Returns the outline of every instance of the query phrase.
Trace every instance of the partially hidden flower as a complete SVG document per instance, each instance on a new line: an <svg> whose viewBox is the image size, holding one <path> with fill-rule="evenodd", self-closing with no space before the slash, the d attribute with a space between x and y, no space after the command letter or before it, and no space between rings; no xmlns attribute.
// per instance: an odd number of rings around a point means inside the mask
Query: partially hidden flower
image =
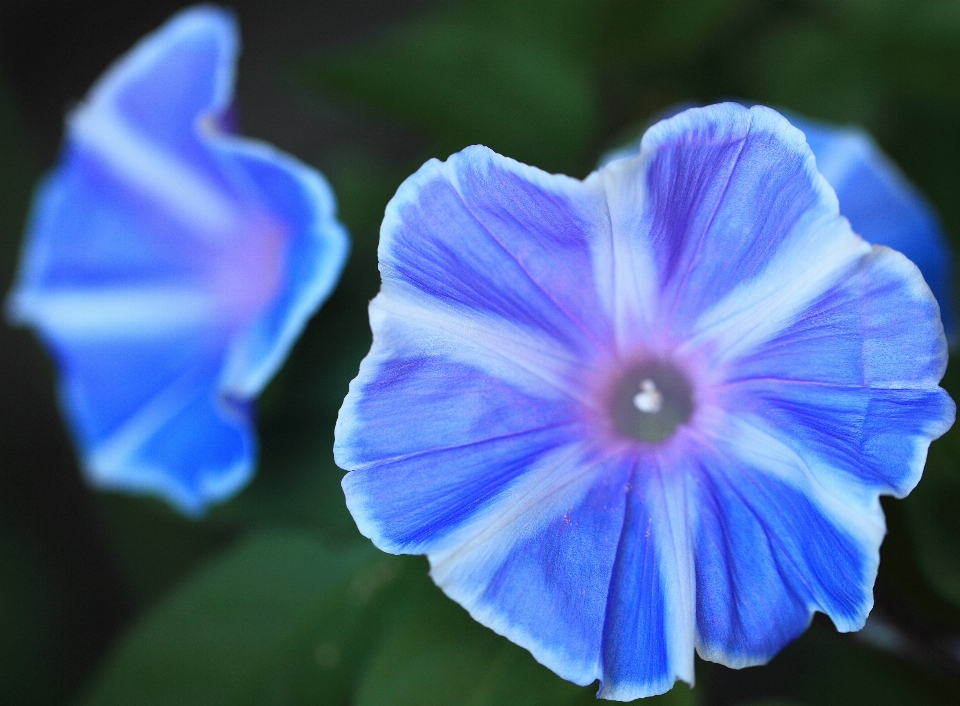
<svg viewBox="0 0 960 706"><path fill-rule="evenodd" d="M941 317L948 338L952 341L955 337L956 318L952 276L952 257L935 210L865 130L851 126L837 126L789 113L785 115L790 123L802 131L816 159L817 169L834 190L839 201L840 213L849 220L853 231L872 244L885 245L901 252L917 265L940 305ZM640 139L610 152L601 159L601 165L617 159L635 156L640 150ZM670 116L688 106L666 111Z"/></svg>
<svg viewBox="0 0 960 706"><path fill-rule="evenodd" d="M637 157L612 162L581 181L527 167L478 146L425 165L403 184L386 210L379 252L382 289L369 308L374 340L339 414L335 450L349 507L362 533L388 553L427 553L434 581L479 621L530 650L540 662L578 685L601 679L601 697L626 700L667 691L678 678L693 683L695 654L736 668L763 663L807 627L815 610L828 614L841 632L862 628L869 611L885 525L878 495L906 496L920 479L929 443L953 424L955 404L938 385L948 359L937 303L914 264L888 247L872 246L852 232L800 131L771 109L723 104L682 113L649 129Z"/></svg>
<svg viewBox="0 0 960 706"><path fill-rule="evenodd" d="M98 487L161 495L185 513L195 514L236 492L252 475L257 451L251 403L283 361L306 321L335 286L349 247L345 229L336 221L334 196L321 174L268 145L226 133L219 127L229 121L239 37L231 13L201 5L178 14L110 68L70 117L61 161L37 192L17 283L7 306L13 319L33 325L59 362L61 404L82 454L85 474Z"/></svg>

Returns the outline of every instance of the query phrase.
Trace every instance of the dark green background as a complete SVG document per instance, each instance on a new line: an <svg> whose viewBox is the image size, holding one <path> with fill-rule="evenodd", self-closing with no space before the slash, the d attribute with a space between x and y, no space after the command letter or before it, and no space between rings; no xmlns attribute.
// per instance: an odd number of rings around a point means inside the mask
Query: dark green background
<svg viewBox="0 0 960 706"><path fill-rule="evenodd" d="M270 141L322 169L333 185L355 246L340 286L311 324L259 405L262 457L258 477L248 489L197 524L181 518L157 501L94 493L84 486L56 409L52 365L29 333L0 327L0 702L22 704L302 704L413 705L588 704L596 690L563 683L521 650L473 622L428 581L424 559L382 555L360 538L346 510L330 448L337 410L369 342L365 305L378 289L375 246L384 206L400 182L424 161L478 143L548 170L584 176L604 151L638 135L652 115L681 101L709 102L731 97L781 106L812 117L864 125L933 201L952 240L960 233L960 3L928 0L660 0L501 0L473 2L235 2L243 34L237 105L244 133ZM957 704L960 698L960 431L934 444L924 479L908 500L885 502L889 525L876 592L876 626L863 636L838 635L823 618L766 667L735 671L698 661L697 688L680 687L651 703L682 705ZM33 181L55 162L64 115L110 62L185 3L0 1L0 279L9 288ZM945 385L960 394L960 377L951 370Z"/></svg>

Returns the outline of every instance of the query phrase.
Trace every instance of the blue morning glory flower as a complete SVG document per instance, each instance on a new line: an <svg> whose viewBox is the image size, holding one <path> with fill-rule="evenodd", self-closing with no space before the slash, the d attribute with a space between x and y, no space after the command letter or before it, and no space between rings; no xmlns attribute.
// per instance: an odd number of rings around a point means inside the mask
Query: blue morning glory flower
<svg viewBox="0 0 960 706"><path fill-rule="evenodd" d="M920 478L929 442L951 427L955 404L938 385L948 356L937 304L915 265L896 251L864 242L839 215L836 195L818 172L802 133L771 109L724 104L685 112L650 128L636 157L612 162L581 181L536 170L477 146L425 166L403 184L386 210L379 252L382 288L369 310L375 340L345 401L337 425L335 450L349 507L361 531L388 553L427 553L435 582L481 622L530 650L539 661L578 685L601 679L601 697L626 700L667 691L678 678L693 683L695 654L736 668L763 663L806 628L814 611L825 612L842 632L860 629L869 613L884 527L879 494L907 495Z"/></svg>
<svg viewBox="0 0 960 706"><path fill-rule="evenodd" d="M185 513L195 514L236 492L252 476L256 444L250 404L281 364L303 325L336 284L348 250L347 234L335 218L335 199L322 175L266 144L224 133L220 127L229 117L239 39L233 16L226 11L202 6L181 12L112 66L70 117L61 161L37 192L18 280L8 305L13 319L33 325L58 359L62 407L82 453L85 473L94 486L163 496Z"/></svg>

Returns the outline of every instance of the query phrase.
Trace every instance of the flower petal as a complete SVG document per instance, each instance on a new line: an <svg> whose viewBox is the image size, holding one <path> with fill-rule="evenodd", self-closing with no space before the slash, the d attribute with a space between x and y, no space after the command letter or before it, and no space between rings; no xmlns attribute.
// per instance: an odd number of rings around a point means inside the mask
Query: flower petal
<svg viewBox="0 0 960 706"><path fill-rule="evenodd" d="M215 123L231 99L238 38L232 14L209 6L184 10L113 65L71 117L62 161L37 193L16 288L8 304L12 318L35 325L60 362L63 409L84 455L85 471L95 484L137 492L157 492L191 515L236 491L251 475L255 450L249 403L279 366L308 317L331 290L346 257L346 235L335 219L334 197L320 175L265 145L220 133Z"/></svg>
<svg viewBox="0 0 960 706"><path fill-rule="evenodd" d="M794 453L771 437L742 423L711 451L705 448L698 459L701 470L694 502L699 512L696 543L698 653L704 658L736 668L764 663L808 626L815 609L828 614L841 632L860 629L873 605L872 590L879 561L879 546L885 532L883 516L876 494L867 499L821 487Z"/></svg>
<svg viewBox="0 0 960 706"><path fill-rule="evenodd" d="M647 195L643 205L645 227L653 248L663 306L659 316L666 318L676 339L697 332L701 315L736 290L757 294L749 283L761 274L782 273L787 262L793 267L793 279L801 279L825 254L835 251L844 253L865 247L853 237L837 240L835 231L843 225L837 217L837 200L815 168L813 157L800 132L772 110L758 106L749 109L730 103L686 111L652 127L643 138L639 158L612 162L607 168L623 174L621 180L644 179Z"/></svg>
<svg viewBox="0 0 960 706"><path fill-rule="evenodd" d="M140 41L124 59L114 64L95 84L76 115L71 118L74 130L99 132L105 128L104 119L130 130L140 139L165 151L183 155L191 165L212 165L211 156L198 147L198 135L202 130L212 131L213 125L200 125L203 118L216 116L228 109L232 98L236 60L239 52L238 30L232 13L219 8L196 6L180 12L160 29ZM219 170L213 167L210 176L215 176Z"/></svg>
<svg viewBox="0 0 960 706"><path fill-rule="evenodd" d="M454 155L445 164L432 159L404 183L389 204L381 231L380 266L385 285L395 283L417 289L440 304L496 315L545 334L575 350L598 346L609 338L608 324L603 317L597 317L589 245L593 239L610 235L594 232L597 223L606 224L602 199L597 183L585 184L567 177L550 175L497 155L485 147L474 146Z"/></svg>
<svg viewBox="0 0 960 706"><path fill-rule="evenodd" d="M224 388L239 396L257 395L280 366L308 320L332 291L338 280L349 251L349 240L345 229L336 219L336 202L329 184L319 173L268 145L250 140L220 138L211 142L211 147L222 153L224 161L231 160L243 168L252 185L249 201L261 204L266 213L284 215L281 222L264 224L263 228L275 227L282 230L282 235L258 250L257 254L272 246L284 286L252 324L242 339L234 342L224 376Z"/></svg>
<svg viewBox="0 0 960 706"><path fill-rule="evenodd" d="M475 619L531 651L536 659L567 679L584 686L601 677L603 627L612 570L624 520L624 490L629 482L633 461L625 458L599 458L577 445L558 446L534 461L495 501L464 521L456 531L427 549L433 579L452 598L465 607Z"/></svg>
<svg viewBox="0 0 960 706"><path fill-rule="evenodd" d="M220 343L193 336L186 338L178 337L144 346L138 341L72 341L66 346L52 341L62 373L61 392L64 406L85 459L85 472L95 486L141 494L160 493L186 514L197 515L210 503L227 497L248 480L252 471L255 451L253 431L242 406L219 397L215 388L217 371L221 363Z"/></svg>
<svg viewBox="0 0 960 706"><path fill-rule="evenodd" d="M372 538L379 547L392 552L420 552L498 494L541 455L570 436L570 428L575 422L568 407L532 397L473 367L452 361L427 357L393 358L381 361L368 356L341 412L336 429L335 456L339 466L353 470L342 481L349 506L363 534ZM411 419L418 420L414 429L398 422Z"/></svg>
<svg viewBox="0 0 960 706"><path fill-rule="evenodd" d="M749 352L745 352L729 365L724 405L731 413L760 414L777 427L799 454L816 454L824 466L854 476L873 491L905 496L919 482L929 444L953 425L956 405L938 384L946 368L947 351L936 302L915 266L902 255L885 247L876 247L806 309L794 315L791 323Z"/></svg>
<svg viewBox="0 0 960 706"><path fill-rule="evenodd" d="M567 245L550 241L551 231L545 229L544 244L517 242L517 254L508 250L496 236L511 211L487 214L483 223L465 206L470 200L458 190L461 179L497 178L498 193L526 185L507 170L516 166L482 148L471 148L447 163L429 162L403 185L389 205L382 230L380 253L383 287L369 309L375 341L345 401L337 424L335 454L340 467L351 470L397 457L440 450L563 423L577 416L571 406L579 389L569 376L582 373L584 365L570 350L591 345L585 333L548 295L535 274L571 253L574 259L588 256L571 234ZM568 181L529 170L531 178L545 179L550 187L568 188ZM412 414L432 423L419 425L422 434L409 434L404 423ZM457 401L456 415L436 403L439 398ZM384 432L373 436L362 432L373 422ZM487 267L503 275L503 281L488 281ZM602 326L595 317L584 326Z"/></svg>
<svg viewBox="0 0 960 706"><path fill-rule="evenodd" d="M599 697L626 701L667 692L679 678L693 685L695 632L693 619L695 590L688 483L691 461L682 451L690 445L680 440L669 448L641 454L633 469L626 492L626 511L612 574L604 624L602 682Z"/></svg>
<svg viewBox="0 0 960 706"><path fill-rule="evenodd" d="M11 304L17 318L26 318L27 300L48 294L136 287L173 287L192 291L201 299L210 299L204 289L204 246L192 232L184 230L162 205L138 190L129 188L88 152L68 148L62 166L49 176L38 193L31 216L30 234L23 251L18 286ZM149 319L150 309L141 313Z"/></svg>

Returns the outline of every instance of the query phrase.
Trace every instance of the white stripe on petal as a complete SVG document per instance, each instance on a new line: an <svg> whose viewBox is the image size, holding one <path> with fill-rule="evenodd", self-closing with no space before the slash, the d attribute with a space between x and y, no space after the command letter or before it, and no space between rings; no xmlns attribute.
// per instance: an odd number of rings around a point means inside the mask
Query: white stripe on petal
<svg viewBox="0 0 960 706"><path fill-rule="evenodd" d="M647 199L645 183L648 155L641 157L622 160L590 175L584 183L589 186L597 186L606 204L609 220L606 238L598 234L591 244L594 280L600 288L601 299L614 322L619 348L626 351L640 338L649 334L650 325L656 317L659 280L652 251L641 236L645 227L641 221L644 211L643 205Z"/></svg>
<svg viewBox="0 0 960 706"><path fill-rule="evenodd" d="M660 541L657 552L663 584L665 607L664 623L666 632L670 637L667 644L668 660L675 678L694 685L694 658L696 639L696 586L693 541L693 522L687 483L690 476L661 462L658 471L658 482L663 506L651 503L653 514L653 521L661 527L660 537L667 537L670 541Z"/></svg>
<svg viewBox="0 0 960 706"><path fill-rule="evenodd" d="M148 401L88 456L88 470L94 483L111 486L118 482L122 483L135 454L152 437L187 407L197 397L197 377L195 372L188 371Z"/></svg>
<svg viewBox="0 0 960 706"><path fill-rule="evenodd" d="M833 214L825 214L817 219L800 223L797 227L801 232L789 238L774 260L756 277L741 284L697 319L693 334L684 344L688 349L709 341L713 360L718 364L754 350L794 322L796 318L834 284L840 282L857 260L871 251L871 245L851 232L847 221Z"/></svg>
<svg viewBox="0 0 960 706"><path fill-rule="evenodd" d="M538 461L500 494L500 498L472 516L428 553L433 581L451 598L465 607L473 618L514 642L528 648L539 661L566 679L584 686L599 677L601 625L596 626L596 652L591 652L591 659L574 664L568 654L515 620L494 601L486 600L485 594L492 580L504 580L497 573L518 546L564 516L565 509L574 505L598 481L596 472L600 465L586 460L583 447L573 445L558 448Z"/></svg>
<svg viewBox="0 0 960 706"><path fill-rule="evenodd" d="M461 566L472 561L469 556L484 553L483 547L503 555L509 554L512 548L508 543L493 541L499 536L509 536L514 544L539 532L542 528L562 515L562 511L550 512L549 507L559 508L569 502L571 496L580 496L595 480L592 473L593 464L584 464L584 450L576 445L559 448L535 463L500 494L500 499L478 512L431 550L431 574L440 586ZM478 594L482 593L483 586L471 586Z"/></svg>
<svg viewBox="0 0 960 706"><path fill-rule="evenodd" d="M815 455L806 460L777 437L760 418L739 418L731 420L737 432L730 440L737 456L752 466L792 487L809 499L831 523L853 538L867 559L865 576L856 578L873 581L879 562L878 550L886 529L878 491L868 487L851 475L822 463ZM852 617L847 623L841 620L842 616L831 616L838 630L846 632L860 629L871 606L866 606L862 615Z"/></svg>
<svg viewBox="0 0 960 706"><path fill-rule="evenodd" d="M148 139L131 128L110 108L89 106L82 108L72 115L69 122L71 136L92 151L121 179L157 201L173 217L181 222L183 226L202 237L218 240L236 229L243 221L230 198L181 160L151 144Z"/></svg>
<svg viewBox="0 0 960 706"><path fill-rule="evenodd" d="M217 322L217 310L210 296L194 289L167 287L148 288L132 287L92 290L45 291L21 292L12 300L11 314L16 320L29 322L57 336L77 341L88 339L93 340L166 337L172 332Z"/></svg>
<svg viewBox="0 0 960 706"><path fill-rule="evenodd" d="M435 298L424 295L412 288L388 281L384 283L380 293L370 304L370 319L376 342L373 350L387 344L391 356L414 353L444 358L474 366L527 392L542 397L568 396L587 404L593 404L574 384L576 374L583 364L553 339L515 324L504 318L459 307L445 306Z"/></svg>

